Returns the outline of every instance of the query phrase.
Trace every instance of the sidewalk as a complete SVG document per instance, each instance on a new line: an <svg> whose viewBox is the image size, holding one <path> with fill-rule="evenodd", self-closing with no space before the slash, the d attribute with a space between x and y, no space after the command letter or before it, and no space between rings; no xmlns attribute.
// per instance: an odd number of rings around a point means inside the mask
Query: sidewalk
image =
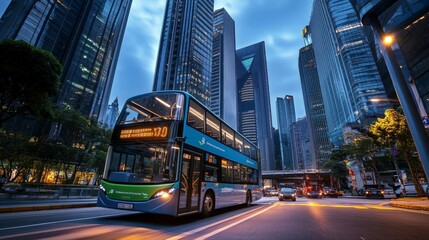
<svg viewBox="0 0 429 240"><path fill-rule="evenodd" d="M393 207L403 208L416 210L420 210L429 211L429 199L426 197L406 197L404 198L392 199L389 205Z"/></svg>
<svg viewBox="0 0 429 240"><path fill-rule="evenodd" d="M3 199L0 200L0 213L11 212L29 211L40 210L62 209L67 208L95 207L97 199L95 196L91 198L87 198L65 199L57 199L37 200Z"/></svg>

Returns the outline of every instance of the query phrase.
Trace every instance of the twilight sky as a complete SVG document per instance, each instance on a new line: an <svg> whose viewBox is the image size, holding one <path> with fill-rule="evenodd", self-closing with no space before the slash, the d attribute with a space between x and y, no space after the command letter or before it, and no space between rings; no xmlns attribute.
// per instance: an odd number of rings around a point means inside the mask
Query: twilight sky
<svg viewBox="0 0 429 240"><path fill-rule="evenodd" d="M305 110L302 93L298 65L298 59L299 49L305 45L301 35L301 30L309 23L311 11L312 0L215 0L215 9L225 8L234 20L236 29L236 47L239 49L263 41L265 42L270 92L271 98L272 124L277 129L277 115L275 109L276 98L288 95L294 96L296 114L297 118L305 116ZM121 108L127 98L151 91L152 87L162 22L166 0L133 0L131 9L124 37L109 102L110 104L117 96ZM10 1L11 0L0 0L0 17Z"/></svg>
<svg viewBox="0 0 429 240"><path fill-rule="evenodd" d="M265 40L265 42L271 102L273 126L277 129L277 116L275 110L275 98L290 95L294 96L296 114L297 118L305 116L305 110L302 93L298 65L298 59L299 49L305 45L301 35L301 30L309 23L311 11L312 0L215 0L215 9L225 8L234 20L236 29L236 47L239 49ZM118 97L120 107L122 107L126 99L135 95L150 92L152 87L160 35L166 0L134 0L131 9L125 33L109 103Z"/></svg>

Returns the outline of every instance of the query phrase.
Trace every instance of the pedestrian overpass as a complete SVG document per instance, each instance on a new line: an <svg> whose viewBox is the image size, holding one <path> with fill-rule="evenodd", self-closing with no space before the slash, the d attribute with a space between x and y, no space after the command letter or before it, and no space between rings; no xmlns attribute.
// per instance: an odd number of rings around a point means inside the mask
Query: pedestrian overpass
<svg viewBox="0 0 429 240"><path fill-rule="evenodd" d="M311 185L334 186L335 180L332 176L332 170L310 169L305 170L276 170L262 171L262 178L264 187L268 187L279 188L285 186L294 187L303 187Z"/></svg>

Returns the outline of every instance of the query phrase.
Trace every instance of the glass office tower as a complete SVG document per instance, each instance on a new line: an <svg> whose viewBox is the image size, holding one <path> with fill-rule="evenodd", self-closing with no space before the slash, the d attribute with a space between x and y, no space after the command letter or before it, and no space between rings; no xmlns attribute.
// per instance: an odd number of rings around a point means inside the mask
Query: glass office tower
<svg viewBox="0 0 429 240"><path fill-rule="evenodd" d="M67 105L79 111L93 120L101 121L105 115L107 107L120 48L132 0L102 0L98 1L68 0L57 1L45 0L24 0L22 1L12 1L3 15L0 22L0 41L7 38L25 41L37 47L50 51L63 64L60 92L57 98L57 103Z"/></svg>
<svg viewBox="0 0 429 240"><path fill-rule="evenodd" d="M282 169L289 170L295 169L292 152L292 147L290 131L291 126L296 120L293 96L287 95L283 98L277 98L276 100L277 122L279 131L280 147L282 162Z"/></svg>
<svg viewBox="0 0 429 240"><path fill-rule="evenodd" d="M212 70L211 89L211 96L210 109L232 127L237 130L237 92L235 66L235 52L236 48L235 39L235 22L224 8L214 11L214 25Z"/></svg>
<svg viewBox="0 0 429 240"><path fill-rule="evenodd" d="M412 90L421 116L427 118L429 111L429 41L427 41L429 34L429 1L402 0L387 2L368 0L350 0L358 12L362 21L367 25L371 26L375 31L381 31L394 34L397 44L396 54L405 78L408 79L409 86ZM426 128L429 128L429 121L426 121ZM380 26L375 26L376 22Z"/></svg>
<svg viewBox="0 0 429 240"><path fill-rule="evenodd" d="M369 124L379 116L383 116L389 104L385 102L371 102L371 98L387 98L377 67L364 33L362 25L349 1L337 0L318 0L313 2L313 9L310 22L313 46L326 114L329 131L330 141L339 146L342 142L342 129L346 124L355 122L363 124Z"/></svg>
<svg viewBox="0 0 429 240"><path fill-rule="evenodd" d="M316 159L312 156L309 129L309 125L306 117L304 117L299 119L291 125L290 130L293 160L293 170L303 170L316 169Z"/></svg>
<svg viewBox="0 0 429 240"><path fill-rule="evenodd" d="M208 107L210 107L210 85L212 62L213 20L213 16L214 0L167 0L159 47L154 80L153 90L182 90L188 92Z"/></svg>
<svg viewBox="0 0 429 240"><path fill-rule="evenodd" d="M236 55L236 65L238 96L238 131L253 143L257 145L260 149L260 156L262 164L262 170L270 170L274 169L274 146L272 130L272 121L270 103L269 85L268 80L265 46L263 41L237 50Z"/></svg>
<svg viewBox="0 0 429 240"><path fill-rule="evenodd" d="M311 152L312 158L316 160L317 167L321 167L329 159L331 151L331 144L328 135L328 129L324 105L323 103L322 94L317 71L317 65L315 59L309 26L306 26L303 31L303 36L305 40L306 46L300 49L299 54L299 68L304 101L307 119L309 126L309 131L311 147Z"/></svg>

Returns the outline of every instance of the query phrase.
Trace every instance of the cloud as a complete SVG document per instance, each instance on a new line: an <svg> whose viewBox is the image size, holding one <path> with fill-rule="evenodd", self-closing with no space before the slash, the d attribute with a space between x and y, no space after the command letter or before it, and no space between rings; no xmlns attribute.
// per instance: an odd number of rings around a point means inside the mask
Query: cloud
<svg viewBox="0 0 429 240"><path fill-rule="evenodd" d="M296 115L301 116L305 115L298 65L298 59L299 49L304 46L300 31L308 24L310 17L312 0L269 0L215 0L214 9L225 8L234 20L236 24L236 47L239 49L263 41L265 42L266 47L268 71L271 97L270 99L273 118L273 125L276 126L275 98L293 94L295 101ZM111 96L112 101L118 95L120 102L134 95L149 91L152 87L155 68L166 0L149 0L145 1L135 0L132 4L114 81Z"/></svg>
<svg viewBox="0 0 429 240"><path fill-rule="evenodd" d="M251 3L252 5L252 1L248 0L215 0L214 9L216 10L221 8L225 8L226 10L233 19L238 16L245 12L245 10Z"/></svg>
<svg viewBox="0 0 429 240"><path fill-rule="evenodd" d="M156 63L156 59L159 43L159 39L161 31L165 6L165 1L133 1L128 23L129 31L127 30L131 42L134 49L132 52L138 58L143 61L151 58L150 64L143 66L154 72Z"/></svg>

